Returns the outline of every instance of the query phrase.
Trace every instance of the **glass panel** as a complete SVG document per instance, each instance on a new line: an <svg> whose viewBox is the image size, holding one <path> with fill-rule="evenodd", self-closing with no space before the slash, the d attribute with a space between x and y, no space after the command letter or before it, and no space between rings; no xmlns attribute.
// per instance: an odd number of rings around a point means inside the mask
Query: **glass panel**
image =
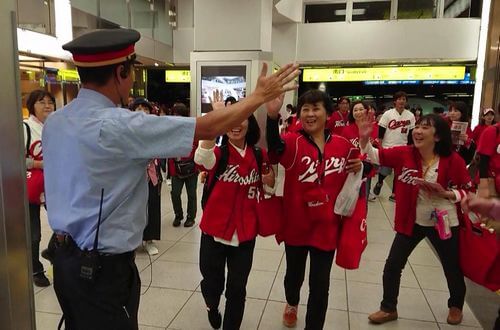
<svg viewBox="0 0 500 330"><path fill-rule="evenodd" d="M54 14L54 7L53 0L17 0L17 9L18 27L20 28L51 35L55 35Z"/></svg>
<svg viewBox="0 0 500 330"><path fill-rule="evenodd" d="M106 20L117 24L123 27L129 27L128 10L127 3L123 0L106 0L104 1L100 0L100 17Z"/></svg>
<svg viewBox="0 0 500 330"><path fill-rule="evenodd" d="M71 0L71 7L79 10L93 15L96 16L98 15L98 0Z"/></svg>
<svg viewBox="0 0 500 330"><path fill-rule="evenodd" d="M94 15L87 13L75 8L72 8L72 17L73 33L73 37L75 38L85 33L96 29L115 28L119 28L120 26L106 20L100 19Z"/></svg>
<svg viewBox="0 0 500 330"><path fill-rule="evenodd" d="M358 2L354 2L353 5L352 21L380 20L386 20L390 19L391 4L390 0L386 1L378 1Z"/></svg>
<svg viewBox="0 0 500 330"><path fill-rule="evenodd" d="M397 19L416 19L431 18L435 18L437 14L437 10L438 0L398 0L398 8Z"/></svg>
<svg viewBox="0 0 500 330"><path fill-rule="evenodd" d="M444 17L450 18L461 17L475 17L479 18L481 15L481 1L461 0L445 0L444 5Z"/></svg>
<svg viewBox="0 0 500 330"><path fill-rule="evenodd" d="M305 16L304 23L335 22L346 21L346 3L336 3L334 4L314 4L306 5L305 10Z"/></svg>
<svg viewBox="0 0 500 330"><path fill-rule="evenodd" d="M131 28L135 29L141 33L141 36L145 36L153 39L153 28L158 25L155 21L157 18L154 11L154 4L144 0L131 0Z"/></svg>
<svg viewBox="0 0 500 330"><path fill-rule="evenodd" d="M165 0L159 1L154 1L154 12L156 17L154 29L154 39L161 42L165 44L172 45L172 38L173 40L172 31L172 26L168 23L170 23L170 18L169 13L175 13L169 7L165 5Z"/></svg>

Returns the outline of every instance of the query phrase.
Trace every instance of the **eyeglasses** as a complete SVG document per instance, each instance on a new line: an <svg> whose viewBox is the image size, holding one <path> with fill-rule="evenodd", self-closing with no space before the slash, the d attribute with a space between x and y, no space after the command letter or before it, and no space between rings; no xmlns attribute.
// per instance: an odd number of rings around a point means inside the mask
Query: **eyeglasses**
<svg viewBox="0 0 500 330"><path fill-rule="evenodd" d="M54 106L55 104L54 102L50 101L46 102L48 101L36 101L38 102L34 102L38 104L48 106L46 105L50 106Z"/></svg>

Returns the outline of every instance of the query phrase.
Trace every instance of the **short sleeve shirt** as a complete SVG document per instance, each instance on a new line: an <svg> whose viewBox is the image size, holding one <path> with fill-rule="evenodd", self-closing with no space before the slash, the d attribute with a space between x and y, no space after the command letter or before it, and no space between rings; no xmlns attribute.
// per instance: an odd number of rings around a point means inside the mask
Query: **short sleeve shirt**
<svg viewBox="0 0 500 330"><path fill-rule="evenodd" d="M95 91L82 88L76 98L66 106L50 115L45 122L43 131L45 190L49 223L54 232L69 234L81 249L92 249L97 226L101 193L103 189L103 201L101 222L98 240L98 248L100 252L117 254L133 250L141 244L143 230L146 224L148 189L146 170L148 162L153 158L165 158L189 155L193 145L195 118L148 115L142 112L132 112L126 109L116 107L106 96Z"/></svg>
<svg viewBox="0 0 500 330"><path fill-rule="evenodd" d="M405 145L408 143L408 137L409 131L415 127L415 118L413 114L408 110L404 110L401 114L394 108L393 108L386 111L382 116L379 121L379 126L386 129L385 134L382 141L382 145L384 148L396 146Z"/></svg>

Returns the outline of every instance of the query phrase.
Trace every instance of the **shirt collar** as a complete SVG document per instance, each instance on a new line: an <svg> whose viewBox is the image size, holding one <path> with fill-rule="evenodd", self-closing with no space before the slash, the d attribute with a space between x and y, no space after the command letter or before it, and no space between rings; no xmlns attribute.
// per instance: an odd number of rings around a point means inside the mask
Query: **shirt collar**
<svg viewBox="0 0 500 330"><path fill-rule="evenodd" d="M115 105L109 98L102 94L94 90L85 88L81 88L78 94L77 98L81 98L90 99L103 105L106 107L116 107L116 103Z"/></svg>

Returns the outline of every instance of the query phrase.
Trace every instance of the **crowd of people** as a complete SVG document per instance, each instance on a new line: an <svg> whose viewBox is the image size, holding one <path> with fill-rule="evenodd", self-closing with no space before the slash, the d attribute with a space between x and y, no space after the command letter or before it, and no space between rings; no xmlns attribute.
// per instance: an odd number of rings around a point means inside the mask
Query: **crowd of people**
<svg viewBox="0 0 500 330"><path fill-rule="evenodd" d="M54 267L54 287L67 329L87 329L104 328L137 329L140 280L134 261L136 249L141 246L151 255L159 254L153 241L161 239L160 195L163 179L171 180L171 199L174 212L173 227L194 225L198 209L197 188L199 173L203 173L204 188L201 204L199 267L202 275L201 288L210 325L215 329L239 329L244 315L247 282L252 266L255 243L261 220L259 213L260 202L276 194L277 171L284 168L283 215L274 232L278 243L284 243L286 266L284 284L286 303L282 317L284 326L295 327L308 256L310 260L305 329L323 329L328 305L331 268L343 237L347 215L337 211L336 199L345 194L353 180L360 180L360 188L354 191L354 200L361 200L365 219L369 202L377 199L386 177L393 173L391 201L395 202L394 239L383 272L383 295L379 310L369 315L369 322L380 324L398 319L397 307L401 274L411 253L422 239L428 238L439 256L449 288L447 323L454 325L461 323L466 288L459 260L459 227L472 211L492 230L498 230L499 202L495 199L500 191L500 126L495 120L498 112L491 108L482 110L480 124L472 131L470 127L470 110L464 102L452 102L445 114L426 114L417 105L410 112L406 92L395 92L392 107L381 113L373 103L341 97L335 102L322 90L309 90L299 96L296 106L287 105L287 118L280 116L285 92L298 88L292 83L299 73L296 65L288 64L269 76L264 64L254 92L241 100L222 100L222 94L215 90L212 100L213 111L200 118L193 117L186 105L177 102L169 111L143 98L127 98L133 80L131 72L135 58L133 46L140 36L135 30L98 30L77 38L63 47L73 54L83 84L77 98L55 113L53 95L44 91L33 91L26 100L30 116L25 122L26 157L33 264L33 283L38 286L51 285L39 260L40 230L40 206L46 206L50 226L54 232L48 248L41 255L48 256ZM266 127L260 127L253 112L263 104L267 112ZM452 135L456 122L467 123L467 129ZM184 184L187 192L187 208L184 214L181 199ZM223 291L227 300L222 314L219 306ZM372 190L371 179L377 175L377 181ZM42 185L34 180L41 173ZM95 56L80 56L91 51Z"/></svg>

